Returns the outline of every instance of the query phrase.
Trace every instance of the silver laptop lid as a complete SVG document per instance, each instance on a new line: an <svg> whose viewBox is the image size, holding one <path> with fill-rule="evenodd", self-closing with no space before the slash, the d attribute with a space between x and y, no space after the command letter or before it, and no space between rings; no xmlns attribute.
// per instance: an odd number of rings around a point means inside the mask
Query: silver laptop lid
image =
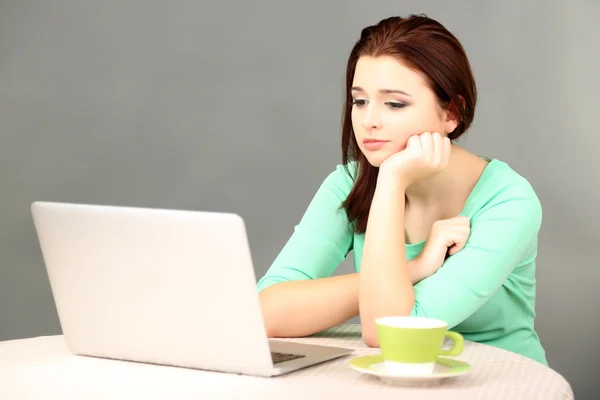
<svg viewBox="0 0 600 400"><path fill-rule="evenodd" d="M35 202L30 206L61 324L69 349L78 354L231 372L265 374L272 369L269 346L262 320L248 240L243 220L236 214L44 202Z"/></svg>

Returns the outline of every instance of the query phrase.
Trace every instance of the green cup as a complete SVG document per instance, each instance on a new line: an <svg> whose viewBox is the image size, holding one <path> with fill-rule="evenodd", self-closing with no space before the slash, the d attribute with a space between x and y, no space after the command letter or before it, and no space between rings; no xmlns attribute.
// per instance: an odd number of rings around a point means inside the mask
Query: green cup
<svg viewBox="0 0 600 400"><path fill-rule="evenodd" d="M405 316L407 317L384 317L376 320L376 329L380 347L386 368L390 373L405 374L431 374L434 370L437 356L457 356L462 353L464 346L464 339L459 333L447 331L447 323L441 320L423 317ZM453 341L453 347L447 350L442 349L445 336Z"/></svg>

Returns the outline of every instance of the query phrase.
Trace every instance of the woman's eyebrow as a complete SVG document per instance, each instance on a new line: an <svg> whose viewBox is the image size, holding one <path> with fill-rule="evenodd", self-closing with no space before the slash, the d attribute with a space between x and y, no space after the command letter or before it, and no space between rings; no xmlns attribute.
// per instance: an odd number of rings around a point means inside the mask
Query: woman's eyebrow
<svg viewBox="0 0 600 400"><path fill-rule="evenodd" d="M401 90L397 89L380 89L379 91L380 93L389 94L395 93L396 94L401 94L406 96L411 97L411 95ZM364 92L364 91L361 87L355 86L351 88L351 91L356 92Z"/></svg>

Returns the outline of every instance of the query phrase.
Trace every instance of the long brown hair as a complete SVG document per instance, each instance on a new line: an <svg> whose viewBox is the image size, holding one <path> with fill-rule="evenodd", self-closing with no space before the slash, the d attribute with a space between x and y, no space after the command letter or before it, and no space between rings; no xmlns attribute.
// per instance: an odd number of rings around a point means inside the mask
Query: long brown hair
<svg viewBox="0 0 600 400"><path fill-rule="evenodd" d="M343 112L342 133L342 142L343 162L347 172L354 178L354 185L348 196L342 204L349 220L354 226L355 233L365 233L369 211L377 183L378 167L371 166L358 147L351 122L352 102L351 89L358 60L362 56L393 56L405 64L421 72L436 95L441 107L454 113L458 120L457 128L447 136L452 140L457 139L468 129L474 117L476 101L476 87L471 68L463 47L454 35L438 22L423 15L412 15L408 17L392 17L384 19L375 25L364 28L359 39L352 49L347 63L346 80L346 99ZM350 173L347 168L350 162L356 162L356 171Z"/></svg>

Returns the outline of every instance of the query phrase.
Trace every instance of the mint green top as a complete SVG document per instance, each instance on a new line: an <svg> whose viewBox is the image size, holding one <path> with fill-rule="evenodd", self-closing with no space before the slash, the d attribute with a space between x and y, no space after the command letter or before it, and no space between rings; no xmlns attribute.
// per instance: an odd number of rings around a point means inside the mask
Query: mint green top
<svg viewBox="0 0 600 400"><path fill-rule="evenodd" d="M542 221L542 209L538 198L528 181L503 162L495 159L489 162L468 198L460 215L469 217L471 221L471 232L465 247L458 253L448 258L438 272L414 285L415 303L411 315L435 318L446 321L449 329L460 333L468 340L495 346L523 355L547 365L545 352L534 329L535 310L537 237ZM265 275L258 282L258 291L279 282L329 277L352 250L355 269L359 273L364 243L364 234L356 234L348 220L345 211L339 207L352 188L353 180L343 166L339 166L325 179L290 238ZM421 243L405 244L407 260L414 259L425 246ZM355 166L348 168L353 176Z"/></svg>

